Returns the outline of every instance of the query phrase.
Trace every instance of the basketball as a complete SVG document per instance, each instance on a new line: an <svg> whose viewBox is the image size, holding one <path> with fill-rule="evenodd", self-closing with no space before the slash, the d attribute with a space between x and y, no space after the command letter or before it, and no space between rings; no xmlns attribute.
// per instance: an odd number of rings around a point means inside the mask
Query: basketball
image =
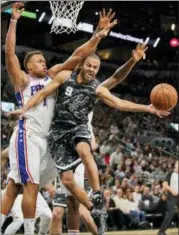
<svg viewBox="0 0 179 235"><path fill-rule="evenodd" d="M150 100L154 107L160 110L169 110L173 109L176 105L178 100L178 95L176 89L172 86L166 83L162 83L157 85L152 89L150 96Z"/></svg>

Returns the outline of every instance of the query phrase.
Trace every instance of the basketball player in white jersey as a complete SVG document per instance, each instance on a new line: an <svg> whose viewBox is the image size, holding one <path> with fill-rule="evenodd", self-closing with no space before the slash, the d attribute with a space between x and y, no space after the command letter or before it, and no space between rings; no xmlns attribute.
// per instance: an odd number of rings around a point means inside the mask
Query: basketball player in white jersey
<svg viewBox="0 0 179 235"><path fill-rule="evenodd" d="M47 235L47 233L49 229L52 217L52 212L47 203L39 191L37 198L36 207L36 212L35 217L36 219L40 217L40 222L39 235ZM6 235L13 235L17 232L24 222L23 215L21 207L22 199L22 193L17 196L17 197L13 206L8 216L12 216L13 218L13 222L8 226L3 234ZM8 147L1 152L1 170L3 171L8 161L9 157L9 147ZM45 188L49 193L52 199L55 193L55 189L53 185L52 184L48 184L44 186L44 190ZM10 114L17 117L17 112L15 111ZM2 192L2 196L5 193L6 189L5 188Z"/></svg>
<svg viewBox="0 0 179 235"><path fill-rule="evenodd" d="M51 95L35 108L26 114L24 118L19 121L18 129L13 134L10 143L9 151L10 157L10 165L11 171L9 175L8 187L2 199L1 215L3 224L17 196L22 184L24 185L22 204L22 209L24 217L24 222L25 234L31 235L34 234L34 224L36 201L38 192L39 184L43 185L54 178L57 173L52 160L50 157L47 145L46 136L49 130L53 113L54 101L54 95ZM74 69L79 62L94 50L101 39L106 36L112 26L113 27L117 22L108 23L108 27L100 31L86 43L75 51L71 57L64 63L53 67L47 71L46 61L42 53L38 51L32 52L27 54L24 61L24 65L26 72L22 71L17 56L15 55L16 33L16 24L23 10L23 3L14 3L12 7L12 15L6 39L5 48L7 70L15 89L17 99L20 106L21 107L39 90L46 86L57 73L63 69Z"/></svg>

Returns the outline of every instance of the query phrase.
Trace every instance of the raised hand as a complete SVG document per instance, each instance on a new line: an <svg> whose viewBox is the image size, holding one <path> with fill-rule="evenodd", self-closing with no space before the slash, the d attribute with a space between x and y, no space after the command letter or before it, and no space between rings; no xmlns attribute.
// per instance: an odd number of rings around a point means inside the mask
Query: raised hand
<svg viewBox="0 0 179 235"><path fill-rule="evenodd" d="M155 108L151 103L148 107L148 111L153 114L156 115L161 118L166 117L168 117L170 114L170 112L166 111L159 110Z"/></svg>
<svg viewBox="0 0 179 235"><path fill-rule="evenodd" d="M110 24L112 20L115 16L116 13L114 11L112 14L112 9L109 9L109 10L106 15L106 11L104 8L101 13L101 10L99 13L99 22L97 27L99 30L107 28Z"/></svg>
<svg viewBox="0 0 179 235"><path fill-rule="evenodd" d="M145 54L146 50L147 52L148 46L147 48L146 44L142 43L139 43L136 48L136 49L132 51L132 57L135 62L137 62L141 59L142 59Z"/></svg>
<svg viewBox="0 0 179 235"><path fill-rule="evenodd" d="M12 19L17 20L20 18L21 14L24 10L24 4L19 2L17 2L13 4L12 7Z"/></svg>
<svg viewBox="0 0 179 235"><path fill-rule="evenodd" d="M117 24L117 20L115 20L111 23L109 23L107 27L97 33L96 32L96 37L101 39L102 38L108 35L109 32L112 27L115 27L113 26Z"/></svg>

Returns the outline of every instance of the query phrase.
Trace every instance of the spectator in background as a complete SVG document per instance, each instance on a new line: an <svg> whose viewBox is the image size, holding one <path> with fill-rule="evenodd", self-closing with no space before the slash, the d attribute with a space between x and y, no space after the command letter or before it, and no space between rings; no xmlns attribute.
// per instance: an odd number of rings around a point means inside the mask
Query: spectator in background
<svg viewBox="0 0 179 235"><path fill-rule="evenodd" d="M163 214L161 215L165 216L167 209L167 193L162 193L160 196L156 209L156 213Z"/></svg>
<svg viewBox="0 0 179 235"><path fill-rule="evenodd" d="M116 210L115 212L116 206L114 200L112 199L110 190L106 189L105 191L104 189L104 198L107 211L108 215L107 222L109 230L115 230L117 226L116 227L115 220L115 216L116 212L115 214Z"/></svg>
<svg viewBox="0 0 179 235"><path fill-rule="evenodd" d="M128 183L128 179L126 178L124 178L121 183L121 189L122 189L125 194L126 192L128 187L129 187Z"/></svg>
<svg viewBox="0 0 179 235"><path fill-rule="evenodd" d="M117 169L114 173L115 177L116 177L121 180L125 177L125 172L123 171L123 167L121 163L119 165L118 163Z"/></svg>
<svg viewBox="0 0 179 235"><path fill-rule="evenodd" d="M132 174L129 180L129 186L133 188L137 185L137 178L135 174Z"/></svg>
<svg viewBox="0 0 179 235"><path fill-rule="evenodd" d="M115 153L114 151L111 155L110 162L110 166L113 167L118 165L123 159L123 155L120 147L117 147Z"/></svg>
<svg viewBox="0 0 179 235"><path fill-rule="evenodd" d="M140 192L140 186L138 185L136 185L134 189L133 196L133 200L137 205L138 206L139 205L139 201L141 201L142 196Z"/></svg>
<svg viewBox="0 0 179 235"><path fill-rule="evenodd" d="M154 203L153 203L154 201L153 197L150 192L150 188L149 187L145 187L144 190L141 200L139 203L139 207L142 211L147 212L152 212L154 209Z"/></svg>
<svg viewBox="0 0 179 235"><path fill-rule="evenodd" d="M160 198L161 192L161 188L160 184L156 184L158 185L155 185L153 192L153 197L155 197Z"/></svg>
<svg viewBox="0 0 179 235"><path fill-rule="evenodd" d="M146 220L145 213L139 209L137 204L133 201L133 194L131 193L127 195L127 198L129 202L128 208L128 212L130 216L131 216L133 221L136 221L136 224L140 225L138 226L143 225L147 223Z"/></svg>
<svg viewBox="0 0 179 235"><path fill-rule="evenodd" d="M112 186L113 191L117 191L120 187L120 181L117 177L115 180L114 186Z"/></svg>
<svg viewBox="0 0 179 235"><path fill-rule="evenodd" d="M104 154L104 162L106 166L107 164L107 167L110 163L110 153L108 152Z"/></svg>

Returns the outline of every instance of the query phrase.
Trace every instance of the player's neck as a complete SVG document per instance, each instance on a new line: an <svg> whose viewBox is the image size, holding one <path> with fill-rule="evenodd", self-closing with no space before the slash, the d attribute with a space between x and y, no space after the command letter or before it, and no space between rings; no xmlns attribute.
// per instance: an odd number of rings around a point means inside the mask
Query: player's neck
<svg viewBox="0 0 179 235"><path fill-rule="evenodd" d="M28 72L28 74L31 78L38 79L43 79L44 77L39 78L36 74L32 72Z"/></svg>
<svg viewBox="0 0 179 235"><path fill-rule="evenodd" d="M84 80L81 74L79 74L76 79L77 83L80 84L89 83L85 81Z"/></svg>
<svg viewBox="0 0 179 235"><path fill-rule="evenodd" d="M85 80L84 80L81 74L79 74L76 79L77 83L80 84L88 84L90 82Z"/></svg>

